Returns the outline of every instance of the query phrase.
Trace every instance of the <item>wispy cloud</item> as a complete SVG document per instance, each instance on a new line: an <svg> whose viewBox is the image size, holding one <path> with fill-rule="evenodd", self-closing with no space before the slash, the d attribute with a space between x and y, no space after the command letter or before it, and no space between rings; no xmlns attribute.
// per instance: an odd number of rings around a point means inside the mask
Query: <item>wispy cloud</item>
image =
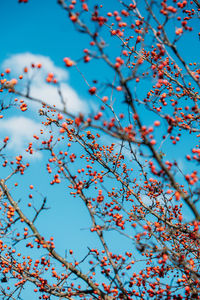
<svg viewBox="0 0 200 300"><path fill-rule="evenodd" d="M22 154L23 156L27 156L27 152L25 150L28 146L29 142L33 141L33 135L35 134L39 134L41 127L42 126L29 118L23 117L12 117L6 120L2 119L0 124L0 135L4 137L7 135L9 138L9 142L7 148L9 150L13 150L11 151L15 154ZM37 152L33 153L33 158L40 158L41 154Z"/></svg>
<svg viewBox="0 0 200 300"><path fill-rule="evenodd" d="M34 79L35 82L39 83L44 80L46 74L52 72L53 72L59 81L68 79L69 75L67 71L63 68L57 67L54 63L49 57L41 55L37 55L27 52L25 53L13 54L13 55L3 61L2 66L3 69L10 68L12 72L18 75L23 72L25 66L26 67L28 68L29 75L32 76L35 71L32 67L31 69L31 64L35 64L37 67L37 64L42 64L42 67L35 78Z"/></svg>
<svg viewBox="0 0 200 300"><path fill-rule="evenodd" d="M63 99L65 103L66 110L71 113L77 115L79 112L86 113L88 112L88 107L86 103L82 100L79 97L75 90L65 83L61 83L60 87L63 97ZM50 105L56 105L56 107L62 109L63 105L60 98L58 94L57 88L54 86L43 83L44 84L37 85L33 84L31 90L31 96L42 100Z"/></svg>
<svg viewBox="0 0 200 300"><path fill-rule="evenodd" d="M21 53L19 54L14 54L9 58L3 61L1 66L3 70L10 67L12 76L18 76L23 73L24 67L28 67L28 77L31 78L31 84L30 95L43 101L51 105L56 105L56 107L62 109L63 105L61 102L56 86L48 84L45 79L46 79L48 73L53 73L56 79L60 82L60 86L64 101L66 102L66 107L69 112L75 114L80 113L78 112L87 113L88 111L88 107L87 102L81 99L77 93L67 82L69 78L69 74L66 69L56 66L52 60L48 57L41 55L37 55L30 53ZM35 68L31 68L31 64L35 64L36 66L40 63L43 67L39 69ZM25 76L21 83L26 83ZM36 104L31 106L34 108Z"/></svg>
<svg viewBox="0 0 200 300"><path fill-rule="evenodd" d="M42 55L37 55L30 53L21 53L17 54L14 54L2 62L1 67L2 71L10 67L12 78L17 77L23 73L24 67L28 67L27 79L25 75L23 80L18 82L20 91L25 91L28 78L31 79L31 84L30 95L45 102L50 105L54 105L58 108L62 109L63 107L56 85L47 84L46 79L48 73L53 73L55 77L60 83L60 90L61 90L67 111L76 115L80 112L87 113L89 109L86 101L80 98L76 91L71 87L67 81L69 78L69 73L63 66L63 68L56 66L50 58ZM32 140L33 135L38 133L42 125L29 118L13 116L8 119L0 119L0 135L3 136L7 134L10 138L9 144L7 149L15 153L26 154L25 148L28 146L28 142ZM38 104L33 102L29 103L29 109L38 110ZM40 69L31 67L32 63L36 66L40 64L43 66ZM34 157L41 157L41 154L36 152Z"/></svg>

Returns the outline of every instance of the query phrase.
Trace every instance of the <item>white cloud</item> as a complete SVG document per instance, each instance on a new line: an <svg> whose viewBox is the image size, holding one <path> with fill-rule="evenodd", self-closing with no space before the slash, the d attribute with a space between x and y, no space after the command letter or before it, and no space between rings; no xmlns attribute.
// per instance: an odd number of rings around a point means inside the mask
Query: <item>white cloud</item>
<svg viewBox="0 0 200 300"><path fill-rule="evenodd" d="M63 105L58 94L56 86L48 84L45 79L46 79L48 73L54 73L55 77L60 83L64 101L66 102L66 107L69 112L75 114L81 112L85 113L88 112L88 107L87 103L80 98L76 92L66 81L69 77L69 75L65 68L57 67L50 58L42 55L37 55L30 53L21 53L19 54L14 54L9 58L3 61L2 65L2 69L10 68L12 76L18 77L23 71L24 67L28 67L28 74L29 78L32 78L31 82L32 82L31 86L30 95L43 101L51 105L56 105L56 107L62 109ZM36 64L41 63L43 68L39 69L35 68L36 69L31 68L32 63ZM31 108L39 107L35 103ZM24 78L20 84L25 82L25 75Z"/></svg>
<svg viewBox="0 0 200 300"><path fill-rule="evenodd" d="M5 137L7 135L9 138L9 140L7 148L8 150L12 150L15 154L20 154L24 156L27 156L27 152L25 150L28 146L29 142L34 141L33 136L34 134L38 135L40 133L41 125L37 123L29 118L23 117L12 117L4 121L3 118L0 122L0 132L1 136ZM29 157L40 158L41 156L42 155L38 152L34 152L34 154L30 156L29 154Z"/></svg>
<svg viewBox="0 0 200 300"><path fill-rule="evenodd" d="M65 83L61 83L61 84L60 88L65 102L67 111L73 114L76 114L80 112L85 113L87 113L88 109L88 108L87 104L80 99L74 89L69 86L69 85ZM54 86L44 83L40 85L39 86L34 84L31 89L31 96L36 98L41 99L46 103L47 103L51 105L56 105L56 107L62 109L63 107L61 100L58 94L57 90Z"/></svg>
<svg viewBox="0 0 200 300"><path fill-rule="evenodd" d="M44 81L45 75L47 75L47 73L53 72L58 80L64 80L68 79L68 72L63 68L62 68L55 66L54 62L48 57L41 55L37 55L28 52L24 53L14 54L7 59L3 61L2 66L3 69L10 68L12 73L15 73L15 75L18 75L22 73L25 67L29 68L28 69L28 74L31 76L35 71L36 70L30 67L32 63L36 65L40 63L41 65L42 63L42 68L38 70L38 74L37 75L34 79L34 81L40 82L40 80Z"/></svg>
<svg viewBox="0 0 200 300"><path fill-rule="evenodd" d="M58 108L62 109L63 105L59 96L56 85L48 84L46 80L48 73L53 73L55 77L60 83L60 87L66 106L67 111L76 115L80 112L84 113L88 113L88 106L86 102L81 99L74 89L67 83L69 77L69 73L65 68L57 67L50 58L42 55L36 55L28 52L26 53L21 53L12 55L1 64L1 70L3 71L8 68L10 68L12 78L18 78L19 74L23 74L24 67L28 67L28 73L24 76L23 80L19 80L18 88L21 92L25 90L27 79L31 79L31 86L30 95L35 98L39 99L50 105L54 105ZM12 117L6 120L4 119L0 120L0 135L3 136L8 135L10 138L7 149L19 154L27 155L26 149L29 142L33 140L33 135L39 133L41 126L42 125L29 118L23 117ZM33 102L29 102L29 109L38 110L38 103ZM34 63L36 67L40 62L42 68L33 68L30 66ZM41 157L41 153L36 152L33 157Z"/></svg>

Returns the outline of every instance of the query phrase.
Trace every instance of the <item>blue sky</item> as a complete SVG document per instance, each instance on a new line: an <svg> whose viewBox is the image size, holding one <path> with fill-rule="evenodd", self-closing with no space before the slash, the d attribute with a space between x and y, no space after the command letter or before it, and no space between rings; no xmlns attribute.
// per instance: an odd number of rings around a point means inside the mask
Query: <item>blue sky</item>
<svg viewBox="0 0 200 300"><path fill-rule="evenodd" d="M23 62L27 63L34 59L37 63L42 62L44 66L44 73L39 73L33 88L33 96L38 97L47 97L52 104L55 96L55 89L51 88L43 81L42 76L52 69L62 82L62 88L68 98L73 99L69 107L70 112L77 113L92 106L94 110L98 108L98 101L88 95L88 88L78 72L73 68L69 71L64 68L63 58L67 56L76 59L82 56L81 50L89 45L89 39L84 35L76 33L64 10L60 8L54 0L30 0L28 4L20 4L15 0L8 0L1 4L0 18L3 29L1 35L0 63L2 67L10 66L14 73L19 72ZM47 156L45 154L31 161L31 167L24 180L19 180L19 186L16 190L15 197L21 198L27 211L28 196L30 192L28 187L30 183L37 187L33 190L33 203L41 202L42 196L36 190L48 197L48 206L52 208L40 218L37 224L42 233L55 236L55 243L59 253L63 254L72 247L79 258L87 251L87 246L99 245L96 237L89 232L90 223L86 209L81 205L80 199L74 199L67 194L66 182L56 186L49 191L49 182L52 178L44 172L38 173L38 165L45 170ZM1 135L5 133L11 135L10 156L21 150L33 134L38 129L37 114L33 114L34 109L37 113L38 107L32 107L31 111L22 115L13 110L8 111L0 129ZM96 62L95 68L91 65L81 65L81 69L89 81L100 78L105 75L105 81L109 79L111 74L105 68L104 64ZM198 43L192 50L192 57L187 54L191 53L190 40L196 33L196 28L193 33L186 35L186 40L180 42L181 53L193 61L198 60L199 52ZM177 147L180 157L176 157L185 172L189 167L184 159L180 158L190 151L190 145L192 138L188 133ZM175 157L173 147L169 142L162 146L167 152L167 159ZM120 248L115 233L109 233L111 238L110 245L112 250ZM143 119L145 124L152 125L155 118L148 112L143 112ZM132 243L127 241L119 244L123 251L132 249ZM106 3L106 9L110 10L118 1L113 0ZM125 108L119 104L116 108L119 113ZM114 55L115 51L111 49L109 54ZM142 94L143 85L138 87ZM13 129L13 124L19 126ZM161 135L156 131L156 137ZM28 127L30 135L26 133ZM21 192L22 188L24 193L22 197Z"/></svg>

